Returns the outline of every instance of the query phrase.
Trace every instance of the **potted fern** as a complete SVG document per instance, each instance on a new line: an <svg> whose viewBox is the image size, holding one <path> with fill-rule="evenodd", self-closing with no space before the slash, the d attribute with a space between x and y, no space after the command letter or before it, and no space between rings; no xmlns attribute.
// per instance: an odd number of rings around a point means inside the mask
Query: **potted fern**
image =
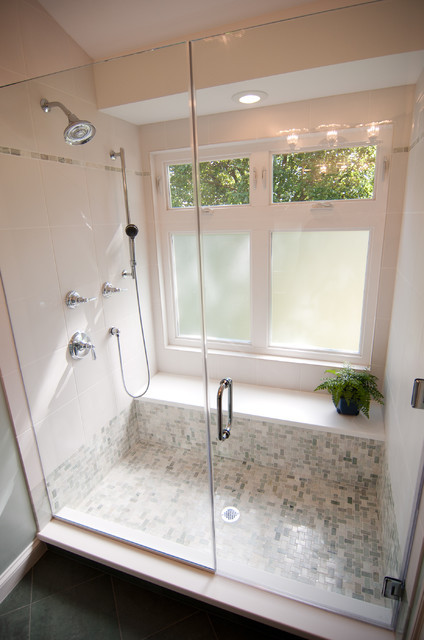
<svg viewBox="0 0 424 640"><path fill-rule="evenodd" d="M330 373L335 377L326 378L316 387L315 391L322 390L326 390L331 394L333 401L338 413L346 415L358 415L360 411L368 418L371 398L382 405L384 399L377 386L378 378L368 371L355 371L348 363L339 370L330 369L325 372Z"/></svg>

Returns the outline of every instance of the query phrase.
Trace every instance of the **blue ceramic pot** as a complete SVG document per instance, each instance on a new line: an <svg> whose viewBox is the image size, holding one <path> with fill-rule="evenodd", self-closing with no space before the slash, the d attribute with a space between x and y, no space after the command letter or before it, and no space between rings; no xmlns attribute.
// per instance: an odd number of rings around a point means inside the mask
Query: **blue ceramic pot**
<svg viewBox="0 0 424 640"><path fill-rule="evenodd" d="M342 397L339 402L336 408L338 413L344 415L358 415L359 413L359 409L356 403L357 402L352 401L348 404L344 398Z"/></svg>

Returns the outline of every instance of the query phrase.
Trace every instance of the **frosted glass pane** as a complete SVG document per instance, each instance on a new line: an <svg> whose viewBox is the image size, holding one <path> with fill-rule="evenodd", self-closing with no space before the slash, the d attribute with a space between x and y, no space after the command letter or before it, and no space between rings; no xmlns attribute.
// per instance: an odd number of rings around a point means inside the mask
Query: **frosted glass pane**
<svg viewBox="0 0 424 640"><path fill-rule="evenodd" d="M205 234L202 239L205 287L205 307L207 334L208 338L236 341L250 341L250 238L248 233L230 233L228 234ZM194 235L174 234L173 239L174 269L176 288L176 300L178 320L178 335L194 337L201 334L201 326L199 284L197 261L196 239Z"/></svg>
<svg viewBox="0 0 424 640"><path fill-rule="evenodd" d="M205 279L205 298L207 334L209 338L215 338L238 341L250 341L250 239L248 233L231 233L229 234L208 234L203 236L203 248Z"/></svg>
<svg viewBox="0 0 424 640"><path fill-rule="evenodd" d="M174 234L172 238L174 269L174 283L176 295L177 327L177 335L182 336L201 337L201 319L200 290L198 266L198 254L196 236L193 234L186 235L182 234Z"/></svg>
<svg viewBox="0 0 424 640"><path fill-rule="evenodd" d="M271 344L298 348L314 348L358 352L360 344L361 326L369 237L369 231L320 231L276 232L272 233L272 305Z"/></svg>

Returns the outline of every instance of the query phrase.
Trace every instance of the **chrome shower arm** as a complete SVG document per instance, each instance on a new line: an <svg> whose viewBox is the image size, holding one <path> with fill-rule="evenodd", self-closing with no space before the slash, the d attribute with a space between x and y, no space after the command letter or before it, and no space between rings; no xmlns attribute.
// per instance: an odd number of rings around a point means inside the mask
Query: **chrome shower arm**
<svg viewBox="0 0 424 640"><path fill-rule="evenodd" d="M58 107L63 111L68 118L70 122L76 122L80 119L74 114L64 105L61 102L57 101L50 102L43 98L40 103L42 109L47 113L51 112L51 108Z"/></svg>

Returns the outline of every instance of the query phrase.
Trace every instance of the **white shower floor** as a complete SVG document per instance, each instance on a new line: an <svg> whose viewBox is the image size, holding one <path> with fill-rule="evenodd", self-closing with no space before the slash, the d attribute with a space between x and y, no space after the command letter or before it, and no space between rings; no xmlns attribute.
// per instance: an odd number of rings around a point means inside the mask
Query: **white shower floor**
<svg viewBox="0 0 424 640"><path fill-rule="evenodd" d="M235 564L268 576L274 586L281 580L294 580L309 593L311 588L387 608L391 608L391 601L381 598L381 587L383 579L378 508L375 492L323 481L312 481L284 476L281 470L216 457L214 467L217 561L219 570ZM135 534L132 541L138 542L141 533L170 543L170 548L183 548L187 551L185 559L204 553L211 556L212 543L207 465L205 460L194 457L191 451L139 442L79 504L69 505L74 510L93 518L123 526ZM241 512L237 522L226 523L221 519L221 512L225 506L234 506Z"/></svg>

